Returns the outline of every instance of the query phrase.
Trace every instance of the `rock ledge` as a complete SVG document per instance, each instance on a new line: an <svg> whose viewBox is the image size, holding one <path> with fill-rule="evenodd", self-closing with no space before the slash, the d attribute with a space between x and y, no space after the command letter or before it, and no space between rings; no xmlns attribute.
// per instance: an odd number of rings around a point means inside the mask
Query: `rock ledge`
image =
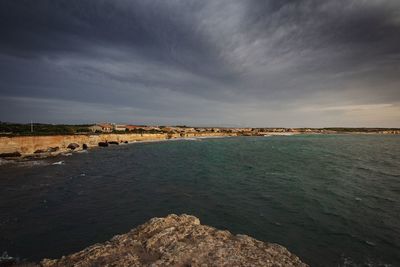
<svg viewBox="0 0 400 267"><path fill-rule="evenodd" d="M198 218L188 215L177 215L173 214L163 218L155 218L125 234L116 236L102 244L96 244L74 254L54 260L45 259L40 264L45 267L60 266L147 266L309 266L301 262L299 258L280 245L262 242L245 235L234 235L227 231L223 231L201 224Z"/></svg>

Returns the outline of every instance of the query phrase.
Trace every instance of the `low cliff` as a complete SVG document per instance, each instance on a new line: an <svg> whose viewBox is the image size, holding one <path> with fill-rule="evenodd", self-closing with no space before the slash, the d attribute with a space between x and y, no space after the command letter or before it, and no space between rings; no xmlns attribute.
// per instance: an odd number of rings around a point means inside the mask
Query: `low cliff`
<svg viewBox="0 0 400 267"><path fill-rule="evenodd" d="M54 260L45 259L40 264L44 267L53 267L74 266L78 267L101 266L307 266L296 256L280 245L262 242L245 235L234 235L227 231L222 231L205 225L201 225L199 219L193 216L185 215L170 215L164 218L155 218L125 234L116 236L109 241L102 244L96 244L77 253Z"/></svg>
<svg viewBox="0 0 400 267"><path fill-rule="evenodd" d="M8 153L11 157L14 154L25 156L44 153L44 154L53 155L64 152L70 151L69 144L76 144L80 146L75 150L80 150L84 147L89 147L87 148L98 146L98 142L103 142L110 141L119 143L124 142L144 141L153 140L161 140L173 138L220 136L228 136L232 134L220 133L201 133L185 134L182 136L179 134L137 134L134 133L130 134L108 134L66 135L44 136L24 136L0 137L0 155L6 156Z"/></svg>

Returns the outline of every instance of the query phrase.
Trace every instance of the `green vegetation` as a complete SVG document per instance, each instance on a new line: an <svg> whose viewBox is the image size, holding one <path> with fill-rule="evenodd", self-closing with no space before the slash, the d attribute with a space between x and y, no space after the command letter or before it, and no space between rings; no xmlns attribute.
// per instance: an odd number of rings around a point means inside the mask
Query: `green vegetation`
<svg viewBox="0 0 400 267"><path fill-rule="evenodd" d="M6 136L15 135L52 135L88 133L89 129L87 128L91 125L66 125L62 124L62 125L49 124L33 123L33 133L31 130L31 124L24 124L10 123L0 122L0 135L8 135Z"/></svg>

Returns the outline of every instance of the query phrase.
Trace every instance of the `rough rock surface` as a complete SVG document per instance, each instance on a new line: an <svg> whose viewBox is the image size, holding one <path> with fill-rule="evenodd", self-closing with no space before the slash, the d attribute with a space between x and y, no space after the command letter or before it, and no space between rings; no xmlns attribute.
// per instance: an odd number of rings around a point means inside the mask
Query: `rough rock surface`
<svg viewBox="0 0 400 267"><path fill-rule="evenodd" d="M6 153L2 153L1 152L0 157L8 158L6 157L20 157L21 155L21 153L17 151L16 152Z"/></svg>
<svg viewBox="0 0 400 267"><path fill-rule="evenodd" d="M57 153L71 152L67 145L74 143L81 145L86 144L88 148L97 147L99 142L106 142L107 140L132 142L137 141L163 140L171 138L181 138L181 134L170 134L164 133L160 134L142 133L144 134L135 133L113 134L115 133L106 134L85 134L63 135L35 136L0 136L0 154L7 153L12 153L17 151L23 156L33 155L36 150L41 150L45 151L53 147L58 147ZM183 137L191 138L195 137L230 136L236 136L236 133L210 133L188 133ZM80 150L78 147L74 150Z"/></svg>
<svg viewBox="0 0 400 267"><path fill-rule="evenodd" d="M261 242L245 235L234 235L227 231L223 231L201 224L198 218L188 215L176 215L172 214L164 218L155 218L125 234L116 236L102 244L96 244L77 253L54 260L44 259L40 265L45 267L62 266L74 266L78 267L99 266L308 266L299 260L299 258L280 245Z"/></svg>
<svg viewBox="0 0 400 267"><path fill-rule="evenodd" d="M79 144L75 143L70 143L67 147L67 148L74 150L79 147Z"/></svg>

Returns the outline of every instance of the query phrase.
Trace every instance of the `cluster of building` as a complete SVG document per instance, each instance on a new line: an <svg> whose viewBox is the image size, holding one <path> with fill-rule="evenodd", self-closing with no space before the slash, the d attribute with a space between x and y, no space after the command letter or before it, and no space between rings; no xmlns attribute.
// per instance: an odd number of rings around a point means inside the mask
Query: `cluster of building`
<svg viewBox="0 0 400 267"><path fill-rule="evenodd" d="M147 126L127 125L120 124L106 123L99 123L89 127L90 132L96 132L109 133L117 131L117 132L136 131L140 130L143 131L152 131L150 130L156 131L160 131L162 130L158 127L152 126Z"/></svg>
<svg viewBox="0 0 400 267"><path fill-rule="evenodd" d="M271 135L269 134L280 135L288 135L304 133L325 134L330 134L346 132L347 133L351 132L354 133L360 132L361 133L370 133L393 134L400 134L400 130L396 129L374 129L362 128L358 129L354 128L291 128L248 128L226 127L198 127L176 126L153 126L131 125L108 123L99 123L89 127L89 131L100 133L123 132L137 132L144 133L142 132L154 133L178 133L182 134L195 133L231 133L239 135L256 136Z"/></svg>
<svg viewBox="0 0 400 267"><path fill-rule="evenodd" d="M144 132L181 133L203 133L208 132L221 133L225 132L230 133L247 133L255 130L252 128L227 128L205 127L198 127L176 126L151 126L131 125L108 123L99 123L88 127L91 132L103 133L120 132Z"/></svg>
<svg viewBox="0 0 400 267"><path fill-rule="evenodd" d="M119 124L107 123L99 123L89 127L89 130L93 132L101 132L105 133L116 132L157 132L180 133L191 133L200 132L196 128L188 127L182 127L174 126L176 127L168 126L151 126L129 125Z"/></svg>

